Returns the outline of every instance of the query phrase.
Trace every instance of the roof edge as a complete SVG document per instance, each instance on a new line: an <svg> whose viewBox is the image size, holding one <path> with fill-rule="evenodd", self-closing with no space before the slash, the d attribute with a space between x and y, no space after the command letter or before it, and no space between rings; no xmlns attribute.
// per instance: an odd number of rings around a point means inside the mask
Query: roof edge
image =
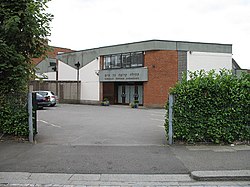
<svg viewBox="0 0 250 187"><path fill-rule="evenodd" d="M70 52L66 52L63 54L68 54L78 52L83 52L93 50L99 50L112 47L120 47L128 45L138 44L142 43L157 42L168 42L180 44L182 43L191 44L204 44L213 45L217 45L232 46L232 44L215 43L202 42L198 42L182 41L167 40L153 39L151 40L146 40L134 42L125 43L112 45L102 46L103 47L90 48L82 50L78 50ZM58 55L60 55L59 53Z"/></svg>

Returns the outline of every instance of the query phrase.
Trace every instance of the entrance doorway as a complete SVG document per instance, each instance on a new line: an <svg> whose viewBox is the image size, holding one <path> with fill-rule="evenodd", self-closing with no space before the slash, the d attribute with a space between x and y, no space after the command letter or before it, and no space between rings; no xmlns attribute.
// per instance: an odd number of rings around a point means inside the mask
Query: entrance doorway
<svg viewBox="0 0 250 187"><path fill-rule="evenodd" d="M138 100L141 105L143 104L143 85L118 85L118 104L128 104L134 101L134 100Z"/></svg>

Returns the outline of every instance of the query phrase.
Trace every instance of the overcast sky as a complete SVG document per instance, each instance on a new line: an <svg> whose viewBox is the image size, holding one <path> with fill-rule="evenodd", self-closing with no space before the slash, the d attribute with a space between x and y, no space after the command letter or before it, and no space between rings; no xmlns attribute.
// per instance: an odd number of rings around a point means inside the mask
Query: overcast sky
<svg viewBox="0 0 250 187"><path fill-rule="evenodd" d="M233 44L233 57L241 67L250 69L250 0L53 0L47 4L49 7L48 11L54 15L54 19L51 24L51 30L50 45L78 50L100 47L110 45L141 41L154 39L183 41Z"/></svg>

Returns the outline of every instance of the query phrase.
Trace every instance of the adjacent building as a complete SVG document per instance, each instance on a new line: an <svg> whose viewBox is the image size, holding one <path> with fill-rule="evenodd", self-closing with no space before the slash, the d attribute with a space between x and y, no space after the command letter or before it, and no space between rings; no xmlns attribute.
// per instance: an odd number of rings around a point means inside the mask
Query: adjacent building
<svg viewBox="0 0 250 187"><path fill-rule="evenodd" d="M39 78L47 80L56 80L57 78L57 72L58 60L56 59L57 55L62 53L69 52L73 52L73 50L66 48L50 46L50 48L46 55L42 57L38 58L33 58L32 61L36 66L36 74L38 77Z"/></svg>
<svg viewBox="0 0 250 187"><path fill-rule="evenodd" d="M203 69L207 71L213 69L217 71L223 68L231 70L239 68L236 63L232 58L232 44L227 44L207 43L176 41L151 40L110 46L109 46L78 51L61 53L57 55L58 63L56 63L56 72L50 72L48 79L58 81L78 81L77 97L78 103L97 104L105 98L108 98L111 104L128 104L138 99L140 104L146 107L163 107L167 99L170 87L174 86L177 81L181 81L183 72L200 70ZM46 64L40 64L43 69L43 73L46 68Z"/></svg>

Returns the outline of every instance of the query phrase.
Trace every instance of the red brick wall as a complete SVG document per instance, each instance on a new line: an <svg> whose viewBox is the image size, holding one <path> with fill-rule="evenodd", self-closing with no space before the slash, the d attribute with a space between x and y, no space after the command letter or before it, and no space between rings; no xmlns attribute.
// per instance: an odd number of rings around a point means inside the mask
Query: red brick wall
<svg viewBox="0 0 250 187"><path fill-rule="evenodd" d="M145 53L144 60L144 66L149 68L148 69L148 82L144 82L144 106L149 107L164 107L165 104L168 97L168 92L170 87L171 87L177 82L178 78L178 52L176 51L170 51L164 50L166 51L148 51Z"/></svg>
<svg viewBox="0 0 250 187"><path fill-rule="evenodd" d="M57 47L51 47L51 50L47 52L47 53L46 55L51 58L56 58L56 57L59 51L60 52L73 52L73 50L65 48ZM43 56L39 58L33 58L32 61L33 64L37 64L39 63L47 57L45 56Z"/></svg>

